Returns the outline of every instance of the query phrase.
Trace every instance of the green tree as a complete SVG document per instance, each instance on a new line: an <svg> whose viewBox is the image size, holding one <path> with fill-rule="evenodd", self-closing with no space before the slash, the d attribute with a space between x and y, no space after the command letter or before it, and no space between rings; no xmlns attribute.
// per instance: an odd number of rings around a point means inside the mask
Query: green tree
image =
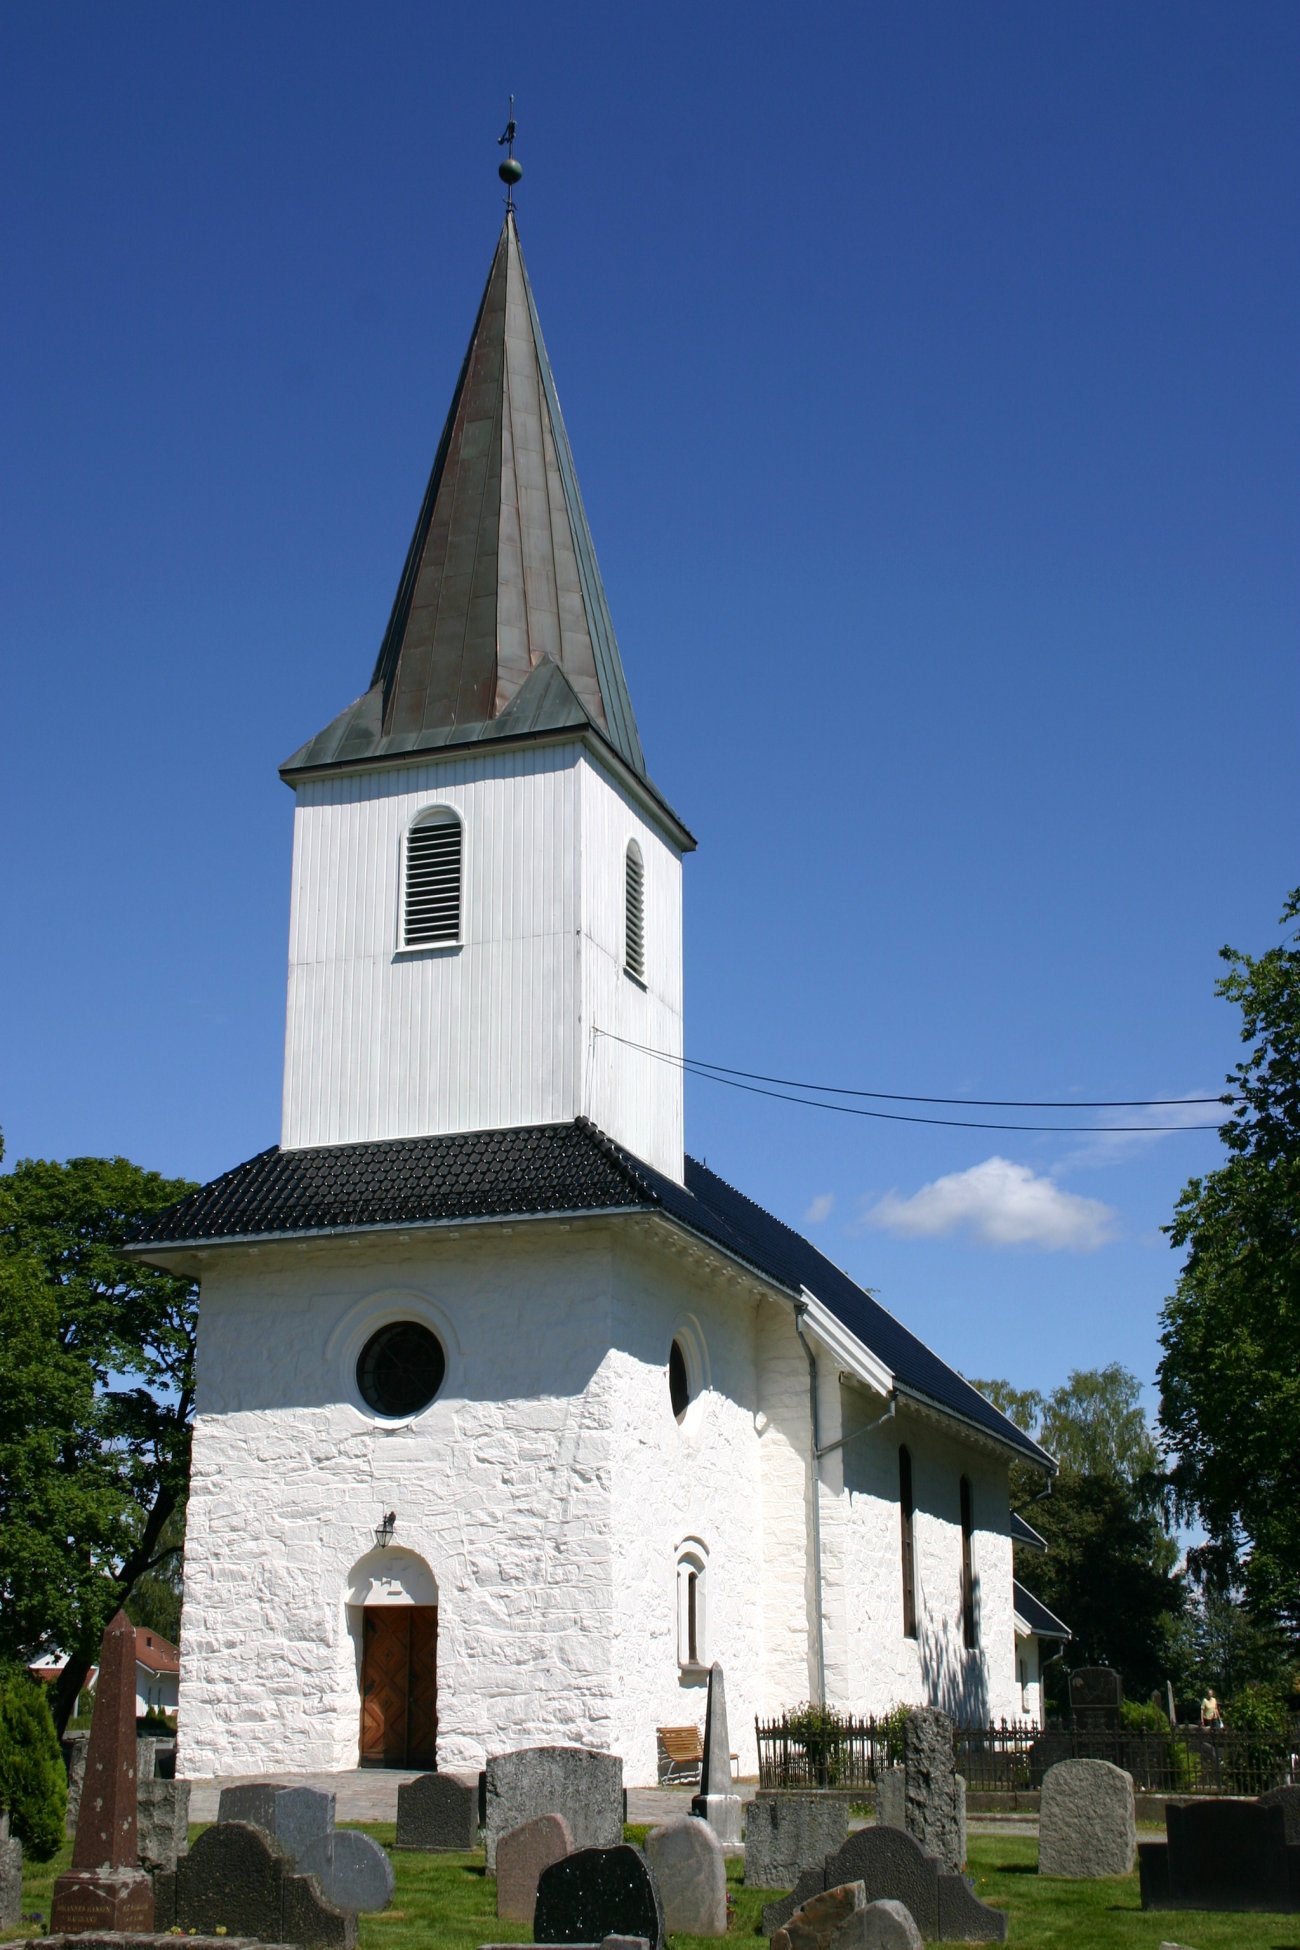
<svg viewBox="0 0 1300 1950"><path fill-rule="evenodd" d="M0 1606L0 1651L22 1659L57 1642L69 1657L52 1702L58 1728L69 1719L109 1617L168 1555L164 1529L185 1500L188 1482L197 1293L192 1283L126 1259L119 1250L142 1220L194 1189L188 1181L166 1179L122 1159L82 1158L62 1163L26 1159L0 1181L0 1304L5 1320L3 1344L32 1406L44 1366L55 1383L44 1415L45 1467L18 1450L16 1426L0 1424L28 1471L11 1496L30 1548L7 1551L0 1563L5 1603Z"/></svg>
<svg viewBox="0 0 1300 1950"><path fill-rule="evenodd" d="M44 1862L55 1853L64 1838L67 1792L66 1776L45 1686L20 1667L0 1667L0 1806L9 1809L13 1833L33 1857Z"/></svg>
<svg viewBox="0 0 1300 1950"><path fill-rule="evenodd" d="M1256 959L1226 946L1221 953L1230 971L1216 984L1219 995L1240 1008L1247 1054L1227 1078L1232 1114L1219 1132L1229 1155L1226 1164L1183 1188L1169 1232L1174 1246L1188 1254L1163 1315L1160 1422L1175 1461L1171 1477L1184 1514L1199 1517L1208 1541L1189 1555L1194 1571L1221 1591L1239 1584L1255 1617L1275 1623L1300 1649L1300 946L1300 929L1292 929L1280 943ZM1280 922L1284 929L1300 917L1299 888L1288 897Z"/></svg>
<svg viewBox="0 0 1300 1950"><path fill-rule="evenodd" d="M1140 1382L1119 1364L1075 1372L1048 1396L998 1380L973 1383L1057 1458L1060 1468L1046 1496L1040 1474L1018 1464L1012 1467L1012 1502L1047 1540L1046 1553L1018 1545L1015 1552L1016 1577L1069 1626L1073 1635L1066 1658L1070 1666L1111 1665L1121 1672L1129 1694L1141 1698L1163 1682L1169 1629L1183 1605L1182 1581L1172 1574L1178 1551L1164 1523L1158 1450L1140 1405Z"/></svg>

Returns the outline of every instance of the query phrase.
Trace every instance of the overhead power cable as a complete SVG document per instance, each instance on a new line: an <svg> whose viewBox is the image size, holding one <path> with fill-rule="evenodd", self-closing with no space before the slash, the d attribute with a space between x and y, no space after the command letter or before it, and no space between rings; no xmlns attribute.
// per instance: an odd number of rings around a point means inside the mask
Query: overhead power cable
<svg viewBox="0 0 1300 1950"><path fill-rule="evenodd" d="M1074 1108L1150 1108L1241 1101L1233 1098L1185 1098L1158 1100L1073 1101L1056 1103L1048 1101L951 1099L905 1095L808 1084L730 1068L662 1051L599 1028L594 1033L681 1069L684 1073L780 1101L872 1119L957 1128L1031 1132L1156 1134L1219 1129L1219 1122L1188 1124L1045 1124L934 1117L913 1113L874 1110L796 1093L808 1090L887 1101L975 1107ZM789 1085L788 1089L767 1088L769 1084Z"/></svg>

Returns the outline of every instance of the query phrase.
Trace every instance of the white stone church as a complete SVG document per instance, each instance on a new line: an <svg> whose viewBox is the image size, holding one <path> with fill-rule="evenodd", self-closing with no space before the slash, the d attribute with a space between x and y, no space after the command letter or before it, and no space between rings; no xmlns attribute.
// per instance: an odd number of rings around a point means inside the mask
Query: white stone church
<svg viewBox="0 0 1300 1950"><path fill-rule="evenodd" d="M655 1780L657 1728L702 1721L707 1664L722 1661L741 1773L757 1770L753 1721L813 1697L859 1713L928 1700L969 1721L1036 1710L1039 1647L1057 1622L1013 1595L1009 1464L1051 1459L814 1247L683 1152L682 860L695 841L649 778L513 216L506 216L369 689L282 767L296 805L282 1141L162 1214L136 1252L202 1283L180 1699L182 1765L187 1776L393 1766L476 1768L494 1751L559 1740L614 1749L633 1784Z"/></svg>

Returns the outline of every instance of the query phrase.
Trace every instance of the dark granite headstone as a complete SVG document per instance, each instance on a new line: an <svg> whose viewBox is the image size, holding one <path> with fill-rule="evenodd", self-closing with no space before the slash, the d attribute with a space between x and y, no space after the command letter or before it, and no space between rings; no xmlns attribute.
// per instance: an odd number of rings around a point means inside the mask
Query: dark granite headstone
<svg viewBox="0 0 1300 1950"><path fill-rule="evenodd" d="M1072 1719L1076 1728L1084 1730L1118 1730L1120 1723L1120 1706L1122 1698L1122 1679L1118 1672L1109 1668L1079 1668L1069 1675L1069 1696Z"/></svg>
<svg viewBox="0 0 1300 1950"><path fill-rule="evenodd" d="M1258 1797L1260 1807L1278 1806L1283 1810L1284 1830L1288 1846L1300 1846L1300 1786L1282 1786Z"/></svg>
<svg viewBox="0 0 1300 1950"><path fill-rule="evenodd" d="M177 1922L182 1931L218 1932L281 1941L281 1885L287 1869L287 1858L262 1829L245 1822L226 1820L207 1828L177 1865L176 1900Z"/></svg>
<svg viewBox="0 0 1300 1950"><path fill-rule="evenodd" d="M643 1852L628 1844L581 1850L546 1869L540 1877L533 1926L535 1944L572 1944L596 1942L612 1935L643 1938L653 1950L661 1950L664 1936L663 1913L657 1887Z"/></svg>
<svg viewBox="0 0 1300 1950"><path fill-rule="evenodd" d="M398 1785L397 1804L396 1849L468 1852L477 1847L479 1820L479 1798L477 1788L448 1774L428 1773Z"/></svg>
<svg viewBox="0 0 1300 1950"><path fill-rule="evenodd" d="M282 1881L281 1937L285 1943L311 1946L311 1950L354 1950L357 1942L357 1918L355 1912L342 1910L324 1900L314 1876L287 1873Z"/></svg>
<svg viewBox="0 0 1300 1950"><path fill-rule="evenodd" d="M1138 1862L1141 1908L1146 1909L1171 1909L1169 1878L1169 1851L1167 1842L1138 1842Z"/></svg>
<svg viewBox="0 0 1300 1950"><path fill-rule="evenodd" d="M860 1881L867 1904L881 1899L902 1901L926 1940L1006 1941L1007 1913L981 1903L964 1875L941 1872L940 1865L903 1830L870 1825L856 1831L815 1870L806 1872L791 1895L763 1909L762 1933L772 1937L818 1890Z"/></svg>
<svg viewBox="0 0 1300 1950"><path fill-rule="evenodd" d="M71 1870L55 1880L49 1924L53 1933L95 1931L149 1931L154 1923L153 1889L149 1877L139 1869L137 1830L137 1756L135 1714L135 1628L120 1610L104 1632Z"/></svg>
<svg viewBox="0 0 1300 1950"><path fill-rule="evenodd" d="M1281 1806L1263 1807L1251 1801L1209 1798L1199 1802L1169 1803L1166 1808L1170 1902L1172 1907L1189 1909L1287 1911L1292 1901L1284 1816Z"/></svg>
<svg viewBox="0 0 1300 1950"><path fill-rule="evenodd" d="M870 1825L853 1833L826 1861L824 1871L828 1886L857 1880L863 1884L866 1902L890 1897L905 1903L923 1936L927 1941L939 1935L938 1906L939 1865L903 1830Z"/></svg>
<svg viewBox="0 0 1300 1950"><path fill-rule="evenodd" d="M354 1950L357 1934L356 1915L327 1902L313 1876L293 1874L289 1856L261 1829L250 1824L227 1821L210 1826L178 1864L175 1876L175 1926L184 1934L194 1931L252 1936L267 1942L298 1943L319 1950Z"/></svg>

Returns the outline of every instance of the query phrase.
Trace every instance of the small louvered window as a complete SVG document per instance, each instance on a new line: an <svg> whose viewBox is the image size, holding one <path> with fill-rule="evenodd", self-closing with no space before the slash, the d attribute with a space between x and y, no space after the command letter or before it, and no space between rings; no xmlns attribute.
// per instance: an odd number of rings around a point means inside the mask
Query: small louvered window
<svg viewBox="0 0 1300 1950"><path fill-rule="evenodd" d="M644 918L644 867L641 853L636 841L631 841L627 848L625 868L625 966L628 972L640 981L644 979L645 957Z"/></svg>
<svg viewBox="0 0 1300 1950"><path fill-rule="evenodd" d="M459 818L447 808L440 808L422 816L408 833L403 918L403 945L408 947L458 942L460 932L462 827Z"/></svg>

